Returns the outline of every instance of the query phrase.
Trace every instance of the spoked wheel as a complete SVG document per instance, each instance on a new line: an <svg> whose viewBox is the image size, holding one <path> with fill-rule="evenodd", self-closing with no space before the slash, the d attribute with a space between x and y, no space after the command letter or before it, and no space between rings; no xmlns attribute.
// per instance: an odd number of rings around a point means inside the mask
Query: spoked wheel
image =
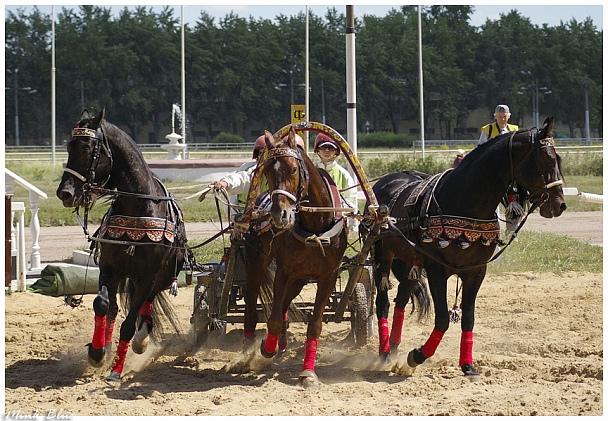
<svg viewBox="0 0 608 421"><path fill-rule="evenodd" d="M205 342L207 338L209 329L210 319L210 314L206 288L202 285L197 285L195 288L193 313L190 320L192 327L194 345L198 346Z"/></svg>
<svg viewBox="0 0 608 421"><path fill-rule="evenodd" d="M350 303L350 311L351 315L350 319L354 342L358 348L367 344L368 336L368 299L367 301L365 286L361 283L357 283L353 295L353 299Z"/></svg>

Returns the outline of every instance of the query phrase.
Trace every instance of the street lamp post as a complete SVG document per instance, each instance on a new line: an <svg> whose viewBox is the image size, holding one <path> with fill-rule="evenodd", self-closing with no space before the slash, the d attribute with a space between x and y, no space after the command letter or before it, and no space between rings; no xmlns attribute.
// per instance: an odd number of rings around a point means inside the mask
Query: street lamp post
<svg viewBox="0 0 608 421"><path fill-rule="evenodd" d="M14 69L14 87L10 88L6 86L4 91L14 89L15 118L15 146L20 146L19 121L19 101L18 96L20 91L32 94L38 92L30 87L26 87L18 88L18 69Z"/></svg>
<svg viewBox="0 0 608 421"><path fill-rule="evenodd" d="M532 78L532 84L521 88L517 93L523 95L523 90L530 90L532 93L532 126L539 127L540 114L539 111L539 97L541 93L544 95L548 95L552 93L546 86L539 87L538 79L529 71L521 71L521 74L529 76Z"/></svg>

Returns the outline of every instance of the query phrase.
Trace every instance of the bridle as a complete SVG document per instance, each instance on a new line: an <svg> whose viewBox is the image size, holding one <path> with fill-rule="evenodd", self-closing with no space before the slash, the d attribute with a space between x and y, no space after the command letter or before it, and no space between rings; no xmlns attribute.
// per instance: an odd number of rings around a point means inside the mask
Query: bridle
<svg viewBox="0 0 608 421"><path fill-rule="evenodd" d="M541 168L541 159L540 154L542 149L552 147L555 153L554 144L554 139L551 137L541 139L537 137L538 131L536 130L530 130L530 137L531 149L528 155L531 153L534 159L541 181L541 187L533 192L530 192L528 199L532 206L529 212L530 213L547 202L550 196L548 190L552 188L563 184L563 180L559 179L559 174L557 180L550 182L547 181ZM513 163L512 148L513 138L517 132L513 132L509 139L509 154L511 170L511 183L515 182L514 171L515 169ZM519 165L528 157L526 155Z"/></svg>
<svg viewBox="0 0 608 421"><path fill-rule="evenodd" d="M83 190L85 193L85 202L90 200L90 193L92 188L102 188L106 185L110 178L113 165L113 160L112 153L107 140L100 125L100 127L97 131L89 128L77 127L72 130L72 142L80 138L85 138L93 142L93 152L85 176L74 170L66 166L64 171L76 177L84 183ZM101 183L95 183L96 173L102 150L108 158L110 162L110 170L106 179Z"/></svg>
<svg viewBox="0 0 608 421"><path fill-rule="evenodd" d="M274 200L274 197L279 194L285 196L295 204L296 208L299 206L302 194L303 193L305 184L309 177L308 171L304 163L300 149L283 148L275 147L268 150L268 153L264 163L265 168L269 160L290 157L294 158L298 161L299 167L299 183L295 194L283 189L275 189L270 193L271 201Z"/></svg>

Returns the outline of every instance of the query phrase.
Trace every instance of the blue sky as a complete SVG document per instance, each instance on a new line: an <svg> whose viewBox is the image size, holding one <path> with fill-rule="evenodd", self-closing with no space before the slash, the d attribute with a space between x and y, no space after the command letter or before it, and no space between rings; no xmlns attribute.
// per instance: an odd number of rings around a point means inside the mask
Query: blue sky
<svg viewBox="0 0 608 421"><path fill-rule="evenodd" d="M470 23L475 26L480 26L488 19L497 20L501 13L505 14L514 9L518 10L522 16L529 18L533 24L541 25L545 22L551 26L559 25L560 21L567 22L573 18L580 22L584 21L587 17L591 17L598 30L603 30L603 17L604 9L601 1L587 1L582 5L570 5L559 2L551 4L537 0L538 5L516 4L507 5L483 4L477 3ZM218 5L217 2L205 5L205 2L184 2L184 11L186 23L194 24L201 11L205 10L218 21L231 11L240 16L272 19L279 14L290 15L305 11L305 5L287 5L283 2L256 2L240 0L237 5ZM345 12L345 4L354 4L355 15L371 14L383 17L392 8L398 8L400 3L384 1L384 5L370 5L371 1L364 2L351 1L343 3L333 3L334 7L339 11ZM41 11L51 14L51 3L31 2L24 1L25 6L16 6L6 5L5 10L14 10L18 7L30 8L34 4L38 4ZM318 3L309 5L309 10L322 17L331 5ZM59 13L62 7L78 7L78 3L63 2L55 6L55 14ZM176 4L175 8L177 18L181 16L181 7ZM156 2L148 2L144 4L162 8ZM113 6L120 11L124 6ZM440 4L450 4L448 1Z"/></svg>

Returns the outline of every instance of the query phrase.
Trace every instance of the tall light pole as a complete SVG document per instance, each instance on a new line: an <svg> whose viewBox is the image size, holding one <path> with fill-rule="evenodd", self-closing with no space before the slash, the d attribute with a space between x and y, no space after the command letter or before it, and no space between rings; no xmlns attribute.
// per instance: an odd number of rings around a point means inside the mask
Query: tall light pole
<svg viewBox="0 0 608 421"><path fill-rule="evenodd" d="M23 87L19 88L18 83L18 69L14 69L13 73L14 77L14 85L12 88L8 87L5 87L5 91L13 89L14 93L15 119L15 146L20 146L19 117L19 91L31 94L38 92L30 87Z"/></svg>
<svg viewBox="0 0 608 421"><path fill-rule="evenodd" d="M423 83L422 48L421 8L421 5L418 5L418 30L419 52L419 77L420 99L420 119L422 154L423 160L425 156L425 137L424 114L424 99L423 92L424 94Z"/></svg>
<svg viewBox="0 0 608 421"><path fill-rule="evenodd" d="M586 138L587 142L590 142L590 119L589 114L588 93L588 84L587 75L585 75L584 87L585 95L585 128Z"/></svg>

